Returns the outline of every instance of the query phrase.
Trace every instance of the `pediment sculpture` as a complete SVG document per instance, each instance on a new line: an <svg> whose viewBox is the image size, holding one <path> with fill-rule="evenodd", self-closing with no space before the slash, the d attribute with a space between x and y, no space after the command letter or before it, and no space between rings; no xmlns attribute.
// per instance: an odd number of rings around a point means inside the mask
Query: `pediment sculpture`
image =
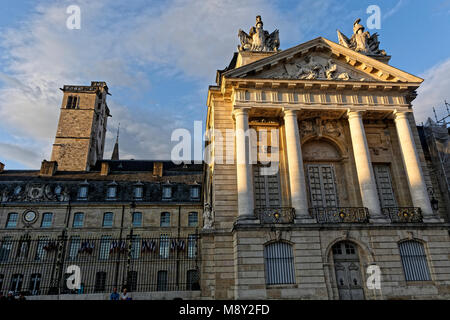
<svg viewBox="0 0 450 320"><path fill-rule="evenodd" d="M366 55L379 56L386 56L385 50L380 50L379 47L378 34L374 33L372 36L368 31L364 31L364 27L359 23L362 19L357 19L353 25L353 34L350 39L343 34L338 30L337 31L339 42L343 47L349 48L355 51Z"/></svg>
<svg viewBox="0 0 450 320"><path fill-rule="evenodd" d="M350 80L363 81L368 81L373 80L362 77L359 73L343 68L337 65L333 59L319 56L307 56L300 60L285 64L280 68L257 75L261 78L283 79L316 80L339 80L346 81Z"/></svg>
<svg viewBox="0 0 450 320"><path fill-rule="evenodd" d="M241 44L238 48L239 51L274 52L278 52L280 44L279 37L279 31L278 29L271 33L263 29L263 23L260 16L256 16L256 25L250 29L249 34L240 29L238 32L238 34Z"/></svg>

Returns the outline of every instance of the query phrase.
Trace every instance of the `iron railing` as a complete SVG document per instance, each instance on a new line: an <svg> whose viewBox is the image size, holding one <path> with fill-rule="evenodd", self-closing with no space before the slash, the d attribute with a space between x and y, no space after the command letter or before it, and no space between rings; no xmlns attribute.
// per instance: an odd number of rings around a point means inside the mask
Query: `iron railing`
<svg viewBox="0 0 450 320"><path fill-rule="evenodd" d="M393 223L419 223L423 222L423 218L421 208L415 207L393 207L389 208L382 208L383 214L389 217Z"/></svg>
<svg viewBox="0 0 450 320"><path fill-rule="evenodd" d="M316 207L309 209L310 215L316 219L318 223L369 223L369 213L367 208L363 207Z"/></svg>
<svg viewBox="0 0 450 320"><path fill-rule="evenodd" d="M22 237L18 239L4 238L0 240L0 292L14 291L17 295L21 291L24 295L74 294L102 293L110 292L116 287L119 291L124 287L133 292L164 291L185 291L200 290L200 268L199 235L193 235L184 238L164 236L157 238L146 238L131 234L123 238L116 238L105 236L101 238L83 238L76 236L67 237L64 233L57 238L48 238L32 239L28 237ZM69 290L67 284L67 278L71 275L66 273L68 267L73 265L80 267L81 285L79 289Z"/></svg>
<svg viewBox="0 0 450 320"><path fill-rule="evenodd" d="M261 208L255 208L255 214L259 219L262 224L286 224L293 223L295 218L295 209L290 207L280 207L276 208L265 207Z"/></svg>

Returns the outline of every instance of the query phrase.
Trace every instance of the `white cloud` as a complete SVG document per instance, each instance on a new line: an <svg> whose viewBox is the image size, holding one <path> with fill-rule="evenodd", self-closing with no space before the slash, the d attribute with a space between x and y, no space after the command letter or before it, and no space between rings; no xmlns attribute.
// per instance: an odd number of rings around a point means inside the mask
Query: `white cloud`
<svg viewBox="0 0 450 320"><path fill-rule="evenodd" d="M13 160L22 163L27 166L35 168L39 168L40 164L42 160L42 154L37 153L33 151L28 148L24 148L16 145L5 143L0 143L0 152L2 160Z"/></svg>
<svg viewBox="0 0 450 320"><path fill-rule="evenodd" d="M339 19L338 8L333 1L323 0L318 1L306 0L288 12L279 10L276 2L257 0L250 2L234 0L176 0L150 4L143 0L131 1L85 0L72 1L59 0L55 1L41 1L33 15L16 27L0 31L0 48L4 54L0 71L0 125L14 140L26 139L32 142L31 152L39 154L44 150L44 157L48 158L56 130L62 94L58 89L65 84L85 84L93 80L106 80L111 89L120 88L134 98L137 92L146 90L164 74L192 82L192 89L197 91L200 86L206 88L214 79L216 70L226 66L238 44L237 30L241 28L246 31L254 24L255 16L261 14L267 30L280 29L281 47L285 49L284 38L295 44L300 43L305 32L312 30L319 32L325 28L324 21L330 26L334 18ZM120 118L121 126L121 155L125 157L142 158L155 158L168 157L170 153L170 133L173 128L193 126L182 113L188 111L191 120L195 110L197 119L205 119L205 97L198 98L197 92L179 100L188 99L187 108L169 109L161 100L149 106L137 99L129 99L123 95L110 97L109 102L113 115L109 127L115 130ZM66 6L76 3L81 7L81 30L67 30L66 25ZM109 157L114 141L115 133L107 135L107 147L105 158ZM16 158L27 167L31 163ZM335 12L327 19L323 19L328 12Z"/></svg>
<svg viewBox="0 0 450 320"><path fill-rule="evenodd" d="M432 108L435 107L438 114L445 115L443 107L445 100L450 101L450 59L445 60L445 61L434 66L425 72L421 77L425 79L425 80L419 88L417 92L419 96L412 102L415 113L415 118L418 123L426 121L428 117L434 118Z"/></svg>

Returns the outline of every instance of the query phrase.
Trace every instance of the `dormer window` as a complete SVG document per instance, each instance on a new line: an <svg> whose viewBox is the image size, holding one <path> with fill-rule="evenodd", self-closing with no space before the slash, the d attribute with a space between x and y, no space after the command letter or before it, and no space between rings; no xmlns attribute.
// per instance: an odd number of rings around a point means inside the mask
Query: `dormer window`
<svg viewBox="0 0 450 320"><path fill-rule="evenodd" d="M133 190L134 199L137 200L142 200L143 198L143 184L141 183L136 183L134 186L134 192Z"/></svg>
<svg viewBox="0 0 450 320"><path fill-rule="evenodd" d="M78 107L79 97L75 96L69 96L67 100L66 108L69 109L74 109Z"/></svg>
<svg viewBox="0 0 450 320"><path fill-rule="evenodd" d="M80 185L78 192L78 199L81 200L87 200L88 194L88 185L87 181Z"/></svg>
<svg viewBox="0 0 450 320"><path fill-rule="evenodd" d="M172 187L170 186L163 186L163 190L162 197L163 200L170 200L172 197Z"/></svg>
<svg viewBox="0 0 450 320"><path fill-rule="evenodd" d="M114 181L113 183L109 184L107 188L107 199L109 200L113 200L117 198L117 185Z"/></svg>
<svg viewBox="0 0 450 320"><path fill-rule="evenodd" d="M194 200L198 200L200 197L200 187L198 186L192 186L190 191L191 195L191 199Z"/></svg>

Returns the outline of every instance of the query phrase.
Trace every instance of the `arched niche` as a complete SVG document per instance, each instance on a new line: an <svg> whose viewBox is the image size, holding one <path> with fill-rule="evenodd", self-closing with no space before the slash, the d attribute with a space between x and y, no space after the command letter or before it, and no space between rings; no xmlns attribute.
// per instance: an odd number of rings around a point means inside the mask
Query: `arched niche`
<svg viewBox="0 0 450 320"><path fill-rule="evenodd" d="M342 154L335 143L330 141L327 139L310 139L303 144L302 149L302 153L304 161L338 161L342 160Z"/></svg>

